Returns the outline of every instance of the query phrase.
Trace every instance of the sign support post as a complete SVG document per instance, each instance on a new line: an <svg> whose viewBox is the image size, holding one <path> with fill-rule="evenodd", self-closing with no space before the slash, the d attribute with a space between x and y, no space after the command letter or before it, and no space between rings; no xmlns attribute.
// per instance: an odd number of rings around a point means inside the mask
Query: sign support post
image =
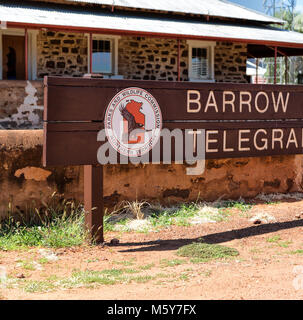
<svg viewBox="0 0 303 320"><path fill-rule="evenodd" d="M103 220L104 212L103 189L103 166L91 165L84 165L84 198L85 220L85 225L86 229L89 233L91 240L93 240L97 243L104 243L103 232Z"/></svg>

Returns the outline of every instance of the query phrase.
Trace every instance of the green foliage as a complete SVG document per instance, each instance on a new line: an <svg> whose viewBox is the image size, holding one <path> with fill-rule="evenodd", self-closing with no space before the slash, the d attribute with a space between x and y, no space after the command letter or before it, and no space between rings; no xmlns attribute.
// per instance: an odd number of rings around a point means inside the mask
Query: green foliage
<svg viewBox="0 0 303 320"><path fill-rule="evenodd" d="M155 268L155 264L153 263L145 265L142 266L139 266L139 269L145 271L145 270L149 270L153 268L154 266Z"/></svg>
<svg viewBox="0 0 303 320"><path fill-rule="evenodd" d="M291 251L290 254L295 255L299 254L297 255L303 255L303 250L301 249L297 249L299 250Z"/></svg>
<svg viewBox="0 0 303 320"><path fill-rule="evenodd" d="M252 207L252 205L250 204L245 203L245 201L243 200L236 201L230 200L225 200L227 201L222 201L217 203L217 207L221 209L224 208L238 209L239 210L242 212L246 212L250 210Z"/></svg>
<svg viewBox="0 0 303 320"><path fill-rule="evenodd" d="M220 259L239 255L239 252L235 249L220 245L203 243L192 243L194 244L187 245L182 247L178 249L177 254L180 256L185 257L189 257L194 259L193 262L206 262L215 259Z"/></svg>
<svg viewBox="0 0 303 320"><path fill-rule="evenodd" d="M145 283L155 278L149 275L145 275L129 276L140 271L131 269L108 269L106 270L98 271L92 270L76 271L78 270L73 271L71 277L63 279L59 279L56 277L41 281L22 281L19 285L23 287L26 292L46 292L53 291L57 289L67 289L78 288L82 287L93 288L100 285L114 285L120 283L128 283L132 282L141 283Z"/></svg>
<svg viewBox="0 0 303 320"><path fill-rule="evenodd" d="M266 239L267 242L272 243L276 243L281 240L281 237L278 235L276 235L272 237Z"/></svg>
<svg viewBox="0 0 303 320"><path fill-rule="evenodd" d="M298 12L291 12L290 10L282 9L275 11L275 17L279 18L285 21L285 25L277 27L288 30L292 30L298 32L303 32L303 14ZM293 57L288 57L288 82L291 84L297 84L298 74L303 72L303 58L300 56L295 56ZM285 78L286 66L284 57L280 58L278 57L277 72L277 79L278 83L285 84ZM273 65L274 58L265 58L264 61L267 70L266 71L265 76L268 77L268 82L273 84L274 80L274 63ZM283 60L279 62L279 59Z"/></svg>
<svg viewBox="0 0 303 320"><path fill-rule="evenodd" d="M84 230L84 214L82 206L76 206L74 202L64 200L58 205L50 204L46 204L40 210L36 209L27 219L21 215L19 216L10 216L0 224L0 250L12 250L23 249L31 247L50 247L54 248L78 246L83 244L87 238L87 234ZM54 202L52 197L51 202Z"/></svg>
<svg viewBox="0 0 303 320"><path fill-rule="evenodd" d="M288 246L293 242L289 241L280 241L282 240L280 236L279 235L275 235L277 236L274 236L265 240L269 243L274 243L280 247L286 248L290 247Z"/></svg>
<svg viewBox="0 0 303 320"><path fill-rule="evenodd" d="M55 284L49 281L29 281L24 287L24 289L25 291L30 293L43 292L48 292L53 290L56 288Z"/></svg>
<svg viewBox="0 0 303 320"><path fill-rule="evenodd" d="M230 209L236 209L243 213L247 213L252 208L252 204L247 203L243 200L234 201L232 200L228 200L224 201L218 201L211 204L205 203L186 203L172 207L165 207L153 205L149 205L145 214L145 221L147 222L146 233L151 230L156 231L175 225L180 226L190 226L197 223L203 223L209 221L213 221L217 222L226 221L231 214L232 213ZM132 220L121 214L121 217L112 215L113 216L105 216L104 221L104 228L105 232L110 231L115 231L126 232L131 230L127 226ZM139 228L136 232L143 232ZM121 213L119 210L117 213Z"/></svg>
<svg viewBox="0 0 303 320"><path fill-rule="evenodd" d="M136 258L131 258L133 259L122 261L113 261L114 264L127 266L131 266L135 264L135 262Z"/></svg>
<svg viewBox="0 0 303 320"><path fill-rule="evenodd" d="M162 211L158 212L154 212L150 218L149 216L149 221L150 221L153 227L158 228L172 226L170 225L186 226L190 225L188 219L195 216L197 213L199 209L197 205L195 204L190 204L188 205L184 204L179 207L174 208L170 209L167 208Z"/></svg>
<svg viewBox="0 0 303 320"><path fill-rule="evenodd" d="M301 13L302 14L297 14L294 19L294 29L295 31L303 33L303 14Z"/></svg>
<svg viewBox="0 0 303 320"><path fill-rule="evenodd" d="M175 259L170 260L166 259L162 259L160 262L161 267L173 267L184 264L187 262L185 260Z"/></svg>
<svg viewBox="0 0 303 320"><path fill-rule="evenodd" d="M276 17L285 21L285 24L283 25L283 29L292 30L293 24L295 17L299 14L296 12L293 13L288 10L286 10L280 9L275 12L275 17Z"/></svg>

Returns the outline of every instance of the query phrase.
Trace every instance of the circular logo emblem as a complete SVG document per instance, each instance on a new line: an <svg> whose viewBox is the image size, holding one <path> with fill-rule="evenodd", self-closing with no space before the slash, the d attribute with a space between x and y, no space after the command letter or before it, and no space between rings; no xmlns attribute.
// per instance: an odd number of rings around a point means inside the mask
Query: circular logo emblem
<svg viewBox="0 0 303 320"><path fill-rule="evenodd" d="M140 157L150 151L156 144L160 138L162 126L162 115L158 103L154 97L144 89L132 87L133 88L127 88L116 94L108 105L105 116L105 128L107 137L113 148L121 154L130 157Z"/></svg>

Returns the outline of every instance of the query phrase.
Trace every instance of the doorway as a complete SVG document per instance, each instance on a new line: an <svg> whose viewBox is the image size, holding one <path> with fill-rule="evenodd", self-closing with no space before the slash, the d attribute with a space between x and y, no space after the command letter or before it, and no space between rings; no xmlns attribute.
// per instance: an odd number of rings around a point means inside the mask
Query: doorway
<svg viewBox="0 0 303 320"><path fill-rule="evenodd" d="M2 79L11 80L25 80L25 37L21 36L3 35L2 37L3 59L3 75Z"/></svg>

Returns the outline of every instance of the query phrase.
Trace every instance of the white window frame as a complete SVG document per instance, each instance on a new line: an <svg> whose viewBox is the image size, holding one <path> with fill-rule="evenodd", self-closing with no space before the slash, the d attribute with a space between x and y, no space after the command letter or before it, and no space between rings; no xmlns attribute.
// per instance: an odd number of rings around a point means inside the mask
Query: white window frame
<svg viewBox="0 0 303 320"><path fill-rule="evenodd" d="M189 81L194 82L215 82L214 67L214 50L217 42L211 41L189 40L187 42L189 48L188 48L189 55L188 53L189 64L188 73L189 77ZM207 49L208 63L209 63L208 70L208 76L203 79L198 79L194 78L192 71L192 49L194 48L198 48Z"/></svg>
<svg viewBox="0 0 303 320"><path fill-rule="evenodd" d="M37 80L37 36L39 32L38 30L28 30L28 62L27 60L28 68L28 79L24 79L27 80ZM15 29L12 28L8 29L0 29L0 80L3 80L3 52L2 43L3 45L2 36L5 35L25 36L25 30L23 29ZM12 80L7 80L10 81Z"/></svg>
<svg viewBox="0 0 303 320"><path fill-rule="evenodd" d="M118 45L119 39L122 37L118 36L108 35L96 34L92 34L92 40L107 40L111 41L112 47L112 73L110 74L105 74L105 76L117 76L118 74ZM90 55L91 50L90 35L86 34L88 41L88 60L87 58L88 64L88 74L91 66Z"/></svg>

